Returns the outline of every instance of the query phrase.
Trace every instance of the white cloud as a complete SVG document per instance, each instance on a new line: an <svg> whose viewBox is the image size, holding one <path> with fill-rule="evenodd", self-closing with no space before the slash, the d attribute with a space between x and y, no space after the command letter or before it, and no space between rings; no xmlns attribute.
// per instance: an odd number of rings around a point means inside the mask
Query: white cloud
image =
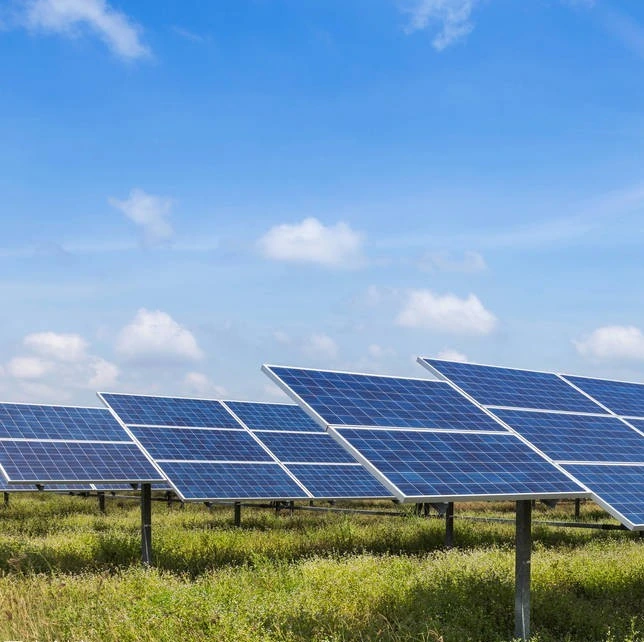
<svg viewBox="0 0 644 642"><path fill-rule="evenodd" d="M453 294L437 295L428 290L412 290L408 294L406 303L396 319L397 324L404 327L423 328L459 334L489 334L495 328L497 321L496 317L484 307L480 300L475 295L471 294L466 298L460 298Z"/></svg>
<svg viewBox="0 0 644 642"><path fill-rule="evenodd" d="M437 358L451 361L464 362L468 362L468 357L464 354L456 350L449 348L447 348L442 350L437 354Z"/></svg>
<svg viewBox="0 0 644 642"><path fill-rule="evenodd" d="M118 336L116 344L116 350L125 357L133 361L148 362L161 362L192 361L201 359L203 355L193 334L174 320L171 316L160 310L150 311L142 307L137 313L133 321L122 329Z"/></svg>
<svg viewBox="0 0 644 642"><path fill-rule="evenodd" d="M20 20L29 30L55 33L72 37L79 35L85 29L97 34L117 56L126 59L135 59L149 56L150 52L140 39L141 28L131 21L125 14L114 9L104 0L26 0Z"/></svg>
<svg viewBox="0 0 644 642"><path fill-rule="evenodd" d="M174 231L168 220L173 204L173 199L149 194L140 189L136 188L131 190L129 197L125 200L110 198L109 203L122 212L131 220L142 229L145 244L152 247L167 244L174 236Z"/></svg>
<svg viewBox="0 0 644 642"><path fill-rule="evenodd" d="M368 355L376 359L380 359L391 356L395 356L395 351L392 349L383 347L377 344L371 344L368 348Z"/></svg>
<svg viewBox="0 0 644 642"><path fill-rule="evenodd" d="M226 396L227 392L225 388L216 384L210 379L205 374L193 371L186 374L183 381L184 387L191 393L206 397L211 397L222 398Z"/></svg>
<svg viewBox="0 0 644 642"><path fill-rule="evenodd" d="M425 29L430 25L437 25L439 30L433 39L432 44L436 50L441 51L457 41L466 37L473 30L474 26L470 19L472 11L479 0L417 0L405 10L410 16L410 21L407 27L408 32L412 32Z"/></svg>
<svg viewBox="0 0 644 642"><path fill-rule="evenodd" d="M23 344L37 354L42 356L60 361L73 362L77 362L86 358L87 343L79 334L67 334L51 332L32 333L24 337Z"/></svg>
<svg viewBox="0 0 644 642"><path fill-rule="evenodd" d="M108 389L113 386L116 382L120 373L118 366L99 357L94 357L89 364L90 371L93 372L87 384L89 388L99 391Z"/></svg>
<svg viewBox="0 0 644 642"><path fill-rule="evenodd" d="M337 357L338 353L338 347L335 341L327 335L323 333L317 333L310 336L304 345L304 351L312 356L316 356L328 359L333 359Z"/></svg>
<svg viewBox="0 0 644 642"><path fill-rule="evenodd" d="M18 356L11 359L6 366L7 373L11 376L17 379L29 379L27 380L40 379L52 370L52 363L44 360L38 357L26 356Z"/></svg>
<svg viewBox="0 0 644 642"><path fill-rule="evenodd" d="M582 339L573 341L577 350L582 356L600 359L631 360L644 360L644 334L639 328L632 326L606 326L598 328Z"/></svg>
<svg viewBox="0 0 644 642"><path fill-rule="evenodd" d="M473 273L484 271L488 268L483 257L480 253L472 251L466 251L461 258L454 257L450 252L443 251L439 252L427 252L421 259L418 266L422 269L430 271Z"/></svg>
<svg viewBox="0 0 644 642"><path fill-rule="evenodd" d="M283 345L287 345L291 343L291 338L289 334L281 330L273 331L273 337L276 342Z"/></svg>
<svg viewBox="0 0 644 642"><path fill-rule="evenodd" d="M273 227L258 241L258 246L265 257L276 260L315 263L330 267L350 267L358 265L362 260L362 235L345 223L341 222L333 226L325 226L314 218L306 218L299 224L284 224Z"/></svg>

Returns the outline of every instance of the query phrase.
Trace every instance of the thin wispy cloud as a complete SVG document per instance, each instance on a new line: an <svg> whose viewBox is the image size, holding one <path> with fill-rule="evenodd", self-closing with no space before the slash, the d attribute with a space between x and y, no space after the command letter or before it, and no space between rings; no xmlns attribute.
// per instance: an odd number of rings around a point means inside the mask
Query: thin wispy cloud
<svg viewBox="0 0 644 642"><path fill-rule="evenodd" d="M475 27L471 19L471 13L480 0L417 0L412 4L402 8L409 16L409 22L406 28L407 33L428 29L434 29L432 44L437 51L441 51L453 44L467 37Z"/></svg>
<svg viewBox="0 0 644 642"><path fill-rule="evenodd" d="M15 21L35 33L50 33L73 38L89 33L99 37L116 56L128 60L140 59L150 56L150 51L141 38L142 29L124 13L115 9L105 0L29 0L20 4Z"/></svg>
<svg viewBox="0 0 644 642"><path fill-rule="evenodd" d="M129 197L123 201L111 197L108 202L114 207L119 210L142 230L144 245L151 247L160 246L166 244L174 238L174 231L169 221L173 203L172 199L147 193L140 189L136 188L131 190Z"/></svg>

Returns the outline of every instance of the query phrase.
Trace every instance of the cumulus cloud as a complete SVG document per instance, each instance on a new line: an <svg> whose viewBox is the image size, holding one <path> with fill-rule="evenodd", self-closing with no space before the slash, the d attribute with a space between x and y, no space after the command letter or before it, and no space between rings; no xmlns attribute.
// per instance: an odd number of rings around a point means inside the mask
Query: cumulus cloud
<svg viewBox="0 0 644 642"><path fill-rule="evenodd" d="M338 347L335 341L327 335L323 333L315 333L310 336L304 345L304 351L312 356L322 357L328 359L335 359L338 355Z"/></svg>
<svg viewBox="0 0 644 642"><path fill-rule="evenodd" d="M139 188L131 189L128 199L120 200L111 197L108 202L142 229L144 244L151 247L160 246L166 244L174 238L174 231L169 221L170 214L173 206L173 199L149 194Z"/></svg>
<svg viewBox="0 0 644 642"><path fill-rule="evenodd" d="M451 361L464 362L468 362L468 357L464 354L456 350L449 348L447 348L442 350L436 355L438 359L442 359Z"/></svg>
<svg viewBox="0 0 644 642"><path fill-rule="evenodd" d="M225 388L216 384L208 377L203 373L191 371L186 374L183 381L184 387L188 392L196 394L203 397L211 397L222 398L226 396L227 392Z"/></svg>
<svg viewBox="0 0 644 642"><path fill-rule="evenodd" d="M484 307L480 300L472 293L466 298L460 298L454 294L438 295L428 290L413 290L408 293L406 302L395 320L397 324L404 327L429 329L459 334L474 334L485 335L493 331L497 323L496 317Z"/></svg>
<svg viewBox="0 0 644 642"><path fill-rule="evenodd" d="M116 347L117 352L132 361L156 363L161 362L172 362L195 361L200 359L204 356L193 334L177 322L168 314L159 310L148 310L142 307L136 314L133 320L121 330L117 338Z"/></svg>
<svg viewBox="0 0 644 642"><path fill-rule="evenodd" d="M102 40L114 54L124 59L132 60L149 56L150 52L141 40L141 28L133 22L123 13L114 9L106 0L27 0L23 4L18 21L33 32L54 33L69 37L76 37L86 31L92 32Z"/></svg>
<svg viewBox="0 0 644 642"><path fill-rule="evenodd" d="M438 30L431 43L437 51L441 51L456 42L465 38L472 32L474 26L470 18L474 8L480 0L417 0L403 9L409 14L410 20L406 30L409 33L435 26Z"/></svg>
<svg viewBox="0 0 644 642"><path fill-rule="evenodd" d="M483 257L480 253L472 251L466 251L462 257L455 257L448 252L427 252L421 259L419 263L419 267L424 270L431 271L468 273L475 273L483 271L487 269L486 263Z"/></svg>
<svg viewBox="0 0 644 642"><path fill-rule="evenodd" d="M69 334L49 332L28 334L23 340L23 344L34 352L44 357L50 358L61 361L74 362L80 361L86 358L87 341L77 334Z"/></svg>
<svg viewBox="0 0 644 642"><path fill-rule="evenodd" d="M329 267L354 267L362 261L362 249L363 239L361 234L351 229L348 224L341 222L333 226L326 226L314 218L306 218L301 223L293 224L284 224L273 227L258 241L258 247L265 257L271 259L285 261L314 263Z"/></svg>
<svg viewBox="0 0 644 642"><path fill-rule="evenodd" d="M396 355L395 352L392 348L386 348L380 345L376 344L372 344L368 346L368 352L369 356L376 359L380 359Z"/></svg>
<svg viewBox="0 0 644 642"><path fill-rule="evenodd" d="M115 385L120 373L118 366L100 357L96 357L91 359L88 365L92 374L88 382L88 388L96 390L105 390Z"/></svg>
<svg viewBox="0 0 644 642"><path fill-rule="evenodd" d="M573 341L578 353L585 357L601 359L630 360L644 360L644 333L638 328L634 326L606 326L598 328L582 339Z"/></svg>
<svg viewBox="0 0 644 642"><path fill-rule="evenodd" d="M23 379L32 380L41 378L51 371L53 364L38 357L32 356L18 356L13 358L7 363L6 370L9 375L17 379Z"/></svg>

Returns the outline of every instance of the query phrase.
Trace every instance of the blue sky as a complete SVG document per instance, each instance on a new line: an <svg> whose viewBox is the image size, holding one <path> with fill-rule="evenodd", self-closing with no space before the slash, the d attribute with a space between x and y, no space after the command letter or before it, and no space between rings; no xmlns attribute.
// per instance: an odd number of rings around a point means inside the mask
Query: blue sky
<svg viewBox="0 0 644 642"><path fill-rule="evenodd" d="M223 0L219 1L7 0L0 3L0 218L0 396L6 400L94 404L96 389L276 400L281 393L259 372L261 362L424 376L414 357L439 355L488 363L644 381L644 83L644 4L620 0Z"/></svg>

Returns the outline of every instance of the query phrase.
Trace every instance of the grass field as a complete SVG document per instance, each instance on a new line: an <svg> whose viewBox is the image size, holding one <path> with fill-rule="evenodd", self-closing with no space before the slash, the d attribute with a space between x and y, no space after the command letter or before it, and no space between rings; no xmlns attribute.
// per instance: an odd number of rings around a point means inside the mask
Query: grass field
<svg viewBox="0 0 644 642"><path fill-rule="evenodd" d="M108 499L106 516L98 512L96 500L44 494L13 494L9 507L0 508L0 640L93 642L98 641L321 641L406 640L455 642L512 640L514 577L513 525L455 521L456 549L442 550L444 522L433 519L296 512L292 514L244 508L241 528L232 527L232 507L209 510L202 506L168 507L162 503L153 504L154 569L141 568L138 503ZM547 528L535 524L532 566L533 633L538 642L644 642L644 540L635 533ZM512 504L458 505L457 514L512 517ZM570 519L571 504L550 511L538 506L533 519ZM606 517L590 503L581 515L588 520Z"/></svg>

